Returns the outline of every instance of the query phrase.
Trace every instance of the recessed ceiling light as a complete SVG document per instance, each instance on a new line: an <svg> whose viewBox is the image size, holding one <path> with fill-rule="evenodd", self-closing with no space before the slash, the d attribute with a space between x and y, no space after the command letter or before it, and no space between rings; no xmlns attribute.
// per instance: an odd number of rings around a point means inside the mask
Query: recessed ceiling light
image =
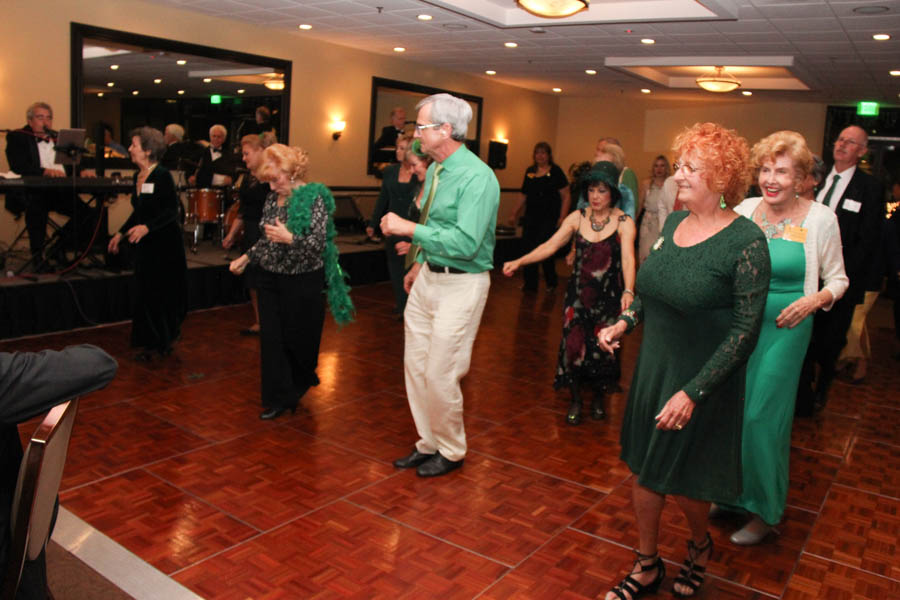
<svg viewBox="0 0 900 600"><path fill-rule="evenodd" d="M139 90L133 90L132 93L132 95L139 95Z"/></svg>
<svg viewBox="0 0 900 600"><path fill-rule="evenodd" d="M308 24L300 24L298 27L298 29L303 30L310 30L312 29L312 25Z"/></svg>
<svg viewBox="0 0 900 600"><path fill-rule="evenodd" d="M210 83L212 82L212 78L205 78L201 81L203 81L203 83Z"/></svg>
<svg viewBox="0 0 900 600"><path fill-rule="evenodd" d="M117 70L119 69L119 65L117 64L113 64L109 66L110 70Z"/></svg>
<svg viewBox="0 0 900 600"><path fill-rule="evenodd" d="M860 6L851 10L855 13L865 15L871 15L884 13L889 11L889 8L885 6Z"/></svg>
<svg viewBox="0 0 900 600"><path fill-rule="evenodd" d="M494 70L487 70L486 69L485 74L490 75L495 75L496 73L496 71Z"/></svg>
<svg viewBox="0 0 900 600"><path fill-rule="evenodd" d="M515 42L505 42L504 45L505 47L510 48L515 48L519 45Z"/></svg>
<svg viewBox="0 0 900 600"><path fill-rule="evenodd" d="M115 86L115 83L113 82L107 82L107 87L111 88Z"/></svg>
<svg viewBox="0 0 900 600"><path fill-rule="evenodd" d="M185 91L186 90L178 90L177 93L179 95L184 95Z"/></svg>
<svg viewBox="0 0 900 600"><path fill-rule="evenodd" d="M655 44L655 40L650 38L643 38L640 43L649 45L651 44Z"/></svg>
<svg viewBox="0 0 900 600"><path fill-rule="evenodd" d="M585 72L586 74L591 75L596 75L597 73L597 71L593 69L586 69Z"/></svg>
<svg viewBox="0 0 900 600"><path fill-rule="evenodd" d="M97 96L102 98L104 96L104 92L99 92L98 91Z"/></svg>
<svg viewBox="0 0 900 600"><path fill-rule="evenodd" d="M651 92L651 90L647 88L643 88L639 91L644 94L650 94Z"/></svg>
<svg viewBox="0 0 900 600"><path fill-rule="evenodd" d="M892 76L900 76L900 70L892 70L888 73Z"/></svg>
<svg viewBox="0 0 900 600"><path fill-rule="evenodd" d="M163 79L157 78L153 80L154 85L155 84L159 84L163 81L161 80Z"/></svg>
<svg viewBox="0 0 900 600"><path fill-rule="evenodd" d="M394 47L393 50L395 52L401 53L406 51L406 48L404 47Z"/></svg>
<svg viewBox="0 0 900 600"><path fill-rule="evenodd" d="M875 34L872 36L874 40L880 41L884 41L892 39L890 35L885 33L878 33L880 34Z"/></svg>
<svg viewBox="0 0 900 600"><path fill-rule="evenodd" d="M177 66L178 65L184 65L188 62L187 61L183 59L180 59L176 61Z"/></svg>
<svg viewBox="0 0 900 600"><path fill-rule="evenodd" d="M556 93L561 93L562 91L562 89L558 87L554 87L553 89L552 87L552 91Z"/></svg>
<svg viewBox="0 0 900 600"><path fill-rule="evenodd" d="M752 91L746 90L745 90L740 93L745 96L752 96Z"/></svg>
<svg viewBox="0 0 900 600"><path fill-rule="evenodd" d="M421 14L417 16L417 19L423 21L429 21L433 19L432 15L426 14Z"/></svg>
<svg viewBox="0 0 900 600"><path fill-rule="evenodd" d="M238 89L237 92L238 94L242 94L245 93L246 90L244 89Z"/></svg>

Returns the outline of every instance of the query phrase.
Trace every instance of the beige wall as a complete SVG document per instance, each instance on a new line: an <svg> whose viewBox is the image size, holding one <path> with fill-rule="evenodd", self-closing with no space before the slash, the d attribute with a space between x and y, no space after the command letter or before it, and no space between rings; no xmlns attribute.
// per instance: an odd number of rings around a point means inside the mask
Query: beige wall
<svg viewBox="0 0 900 600"><path fill-rule="evenodd" d="M821 151L827 105L798 102L793 103L744 100L732 101L665 102L635 97L618 98L562 98L560 102L557 146L554 151L557 162L567 168L572 162L591 159L598 137L609 136L619 138L626 151L628 165L633 168L641 179L649 175L650 164L657 155L663 154L673 160L670 149L674 138L680 130L697 122L713 121L737 130L751 145L766 135L778 130L791 129L803 134L814 152Z"/></svg>

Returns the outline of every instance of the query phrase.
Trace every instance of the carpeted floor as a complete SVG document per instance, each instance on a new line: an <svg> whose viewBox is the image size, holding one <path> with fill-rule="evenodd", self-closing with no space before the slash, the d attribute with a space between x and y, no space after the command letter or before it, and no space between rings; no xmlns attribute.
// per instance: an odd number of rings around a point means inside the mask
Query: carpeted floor
<svg viewBox="0 0 900 600"><path fill-rule="evenodd" d="M125 593L86 564L58 544L51 540L47 546L48 584L55 600L132 600L133 597Z"/></svg>

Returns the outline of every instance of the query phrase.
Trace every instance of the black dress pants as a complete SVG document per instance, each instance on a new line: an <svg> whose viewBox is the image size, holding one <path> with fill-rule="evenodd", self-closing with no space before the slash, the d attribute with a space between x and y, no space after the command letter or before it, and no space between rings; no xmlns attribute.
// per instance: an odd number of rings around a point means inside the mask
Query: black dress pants
<svg viewBox="0 0 900 600"><path fill-rule="evenodd" d="M263 407L293 409L310 386L318 382L315 374L325 313L324 280L324 269L293 275L278 274L259 268L257 286L260 322L261 372L261 398Z"/></svg>
<svg viewBox="0 0 900 600"><path fill-rule="evenodd" d="M847 341L847 333L851 324L856 304L848 299L846 295L835 303L830 311L819 311L815 314L812 338L802 367L798 391L796 410L796 415L807 416L813 412L813 405L817 396L823 402L836 373L836 364L841 352ZM819 365L819 376L815 377L815 365ZM815 379L815 391L812 384Z"/></svg>

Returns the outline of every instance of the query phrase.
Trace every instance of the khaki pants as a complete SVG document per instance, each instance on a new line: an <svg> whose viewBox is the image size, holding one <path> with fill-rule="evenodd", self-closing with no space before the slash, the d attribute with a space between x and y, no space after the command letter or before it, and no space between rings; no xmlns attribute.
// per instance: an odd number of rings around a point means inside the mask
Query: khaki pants
<svg viewBox="0 0 900 600"><path fill-rule="evenodd" d="M472 349L488 294L490 279L489 273L466 274L433 273L423 264L412 288L405 309L405 348L404 357L406 389L411 412L420 438L415 447L421 453L432 453L439 451L447 460L458 461L465 457L467 448L463 419L463 401L460 382L469 370Z"/></svg>
<svg viewBox="0 0 900 600"><path fill-rule="evenodd" d="M850 327L847 334L847 342L840 355L839 361L849 360L866 359L870 357L871 353L868 334L866 327L866 320L868 313L874 304L879 294L879 291L866 291L863 303L856 305L854 311Z"/></svg>

